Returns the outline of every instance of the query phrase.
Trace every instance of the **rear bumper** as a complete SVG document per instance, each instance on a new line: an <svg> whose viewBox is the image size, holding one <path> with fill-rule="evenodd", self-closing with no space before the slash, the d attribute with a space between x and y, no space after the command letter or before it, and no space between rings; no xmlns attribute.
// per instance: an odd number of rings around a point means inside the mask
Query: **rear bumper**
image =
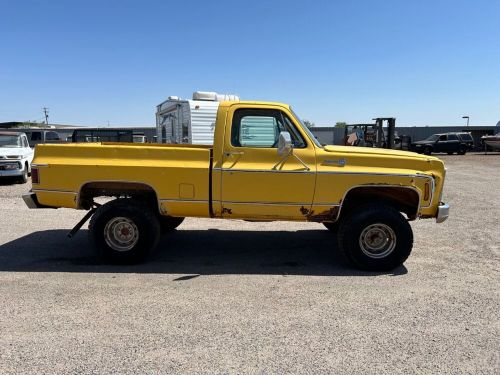
<svg viewBox="0 0 500 375"><path fill-rule="evenodd" d="M31 192L30 192L22 194L22 197L25 203L30 209L42 208L45 207L41 205L38 201L35 193Z"/></svg>
<svg viewBox="0 0 500 375"><path fill-rule="evenodd" d="M449 216L449 210L450 206L449 205L442 202L441 202L439 206L438 207L438 213L436 217L436 223L441 223L447 220Z"/></svg>

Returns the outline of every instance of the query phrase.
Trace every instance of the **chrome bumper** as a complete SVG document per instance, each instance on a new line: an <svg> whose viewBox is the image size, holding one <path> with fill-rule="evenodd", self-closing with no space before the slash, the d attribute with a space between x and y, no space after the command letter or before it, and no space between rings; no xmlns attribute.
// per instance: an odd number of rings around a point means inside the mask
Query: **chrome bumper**
<svg viewBox="0 0 500 375"><path fill-rule="evenodd" d="M439 206L438 207L438 213L436 219L436 223L441 223L447 220L449 216L449 210L450 206L447 204L441 202Z"/></svg>

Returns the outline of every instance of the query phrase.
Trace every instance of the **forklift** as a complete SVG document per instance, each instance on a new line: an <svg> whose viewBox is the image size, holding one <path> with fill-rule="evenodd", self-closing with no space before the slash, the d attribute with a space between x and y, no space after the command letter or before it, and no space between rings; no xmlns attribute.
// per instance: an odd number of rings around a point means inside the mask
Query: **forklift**
<svg viewBox="0 0 500 375"><path fill-rule="evenodd" d="M350 124L345 126L345 132L344 145L350 146L369 147L374 147L378 148L410 150L411 146L411 138L407 136L398 137L395 130L396 119L392 117L381 117L377 118L374 118L375 123L361 124ZM387 126L383 127L385 123Z"/></svg>

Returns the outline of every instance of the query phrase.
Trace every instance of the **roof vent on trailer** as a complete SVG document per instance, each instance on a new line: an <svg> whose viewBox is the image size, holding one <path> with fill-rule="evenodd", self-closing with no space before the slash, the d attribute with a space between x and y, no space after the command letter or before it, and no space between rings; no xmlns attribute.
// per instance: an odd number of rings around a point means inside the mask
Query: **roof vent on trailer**
<svg viewBox="0 0 500 375"><path fill-rule="evenodd" d="M215 92L209 92L197 91L193 93L193 100L210 101L239 101L239 97L237 95L231 94L219 94Z"/></svg>

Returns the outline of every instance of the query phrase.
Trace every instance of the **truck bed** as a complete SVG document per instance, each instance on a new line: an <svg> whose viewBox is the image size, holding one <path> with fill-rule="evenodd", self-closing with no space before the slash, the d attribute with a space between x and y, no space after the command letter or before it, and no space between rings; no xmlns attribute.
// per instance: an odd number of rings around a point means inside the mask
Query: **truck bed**
<svg viewBox="0 0 500 375"><path fill-rule="evenodd" d="M184 216L186 212L186 205L192 207L193 216L209 216L210 164L212 150L210 146L150 144L105 143L81 143L79 144L46 144L37 146L35 152L34 165L39 171L39 184L33 184L33 191L37 193L39 203L46 206L77 208L82 208L82 192L86 189L130 183L150 188L156 195L159 202L161 212L166 212L174 216L182 204Z"/></svg>

